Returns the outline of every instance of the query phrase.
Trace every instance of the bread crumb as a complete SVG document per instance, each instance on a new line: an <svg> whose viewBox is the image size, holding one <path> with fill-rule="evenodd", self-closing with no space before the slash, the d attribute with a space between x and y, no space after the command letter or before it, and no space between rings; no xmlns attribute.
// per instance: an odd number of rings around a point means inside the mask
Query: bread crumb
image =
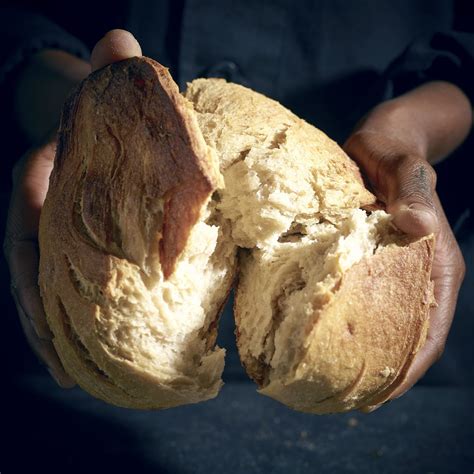
<svg viewBox="0 0 474 474"><path fill-rule="evenodd" d="M389 377L391 375L395 372L393 368L387 367L384 368L384 369L379 372L379 375L385 378Z"/></svg>
<svg viewBox="0 0 474 474"><path fill-rule="evenodd" d="M347 424L350 427L356 427L358 424L359 423L357 419L353 417L352 417L348 419Z"/></svg>

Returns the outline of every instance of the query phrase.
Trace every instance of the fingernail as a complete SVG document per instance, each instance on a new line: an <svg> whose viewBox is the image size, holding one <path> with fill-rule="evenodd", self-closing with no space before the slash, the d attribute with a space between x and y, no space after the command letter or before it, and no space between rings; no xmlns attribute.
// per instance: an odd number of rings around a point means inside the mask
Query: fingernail
<svg viewBox="0 0 474 474"><path fill-rule="evenodd" d="M426 212L427 210L427 206L423 204L415 202L408 205L408 209L416 211L421 211Z"/></svg>
<svg viewBox="0 0 474 474"><path fill-rule="evenodd" d="M383 404L376 404L378 405L374 405L361 408L361 411L364 413L368 414L373 412L379 408Z"/></svg>
<svg viewBox="0 0 474 474"><path fill-rule="evenodd" d="M420 208L412 207L414 208L409 208L410 213L418 217L419 218L424 220L429 219L435 219L436 215L432 211L428 210L425 207L424 209Z"/></svg>
<svg viewBox="0 0 474 474"><path fill-rule="evenodd" d="M403 231L414 236L423 236L436 232L438 224L435 212L420 204L413 204L409 206L404 205L399 207L394 213L394 224Z"/></svg>
<svg viewBox="0 0 474 474"><path fill-rule="evenodd" d="M420 212L424 212L432 214L434 213L434 210L430 209L427 205L421 203L415 202L408 205L404 204L396 205L396 211L403 211Z"/></svg>
<svg viewBox="0 0 474 474"><path fill-rule="evenodd" d="M408 206L404 205L400 206L398 210L398 212L408 212L415 215L422 216L427 216L431 217L435 216L435 213L425 206L421 204L415 203L413 203Z"/></svg>
<svg viewBox="0 0 474 474"><path fill-rule="evenodd" d="M394 398L394 400L399 398L406 394L407 390L405 391L404 391L401 393L397 395L392 397L393 400Z"/></svg>

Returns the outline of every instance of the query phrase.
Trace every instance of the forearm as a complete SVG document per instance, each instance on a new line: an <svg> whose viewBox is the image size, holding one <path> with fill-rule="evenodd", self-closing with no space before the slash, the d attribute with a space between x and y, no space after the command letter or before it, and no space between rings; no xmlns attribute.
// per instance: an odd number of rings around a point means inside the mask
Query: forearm
<svg viewBox="0 0 474 474"><path fill-rule="evenodd" d="M62 105L74 86L90 73L90 64L68 53L58 50L45 50L32 57L24 67L19 75L13 97L15 119L18 125L30 142L36 142L40 140L58 125Z"/></svg>
<svg viewBox="0 0 474 474"><path fill-rule="evenodd" d="M405 144L407 148L412 150L427 159L430 163L434 163L444 158L462 143L471 129L473 116L470 101L460 89L454 85L446 82L429 82L401 96L383 103L374 108L363 120L358 126L358 130L371 131L383 134Z"/></svg>

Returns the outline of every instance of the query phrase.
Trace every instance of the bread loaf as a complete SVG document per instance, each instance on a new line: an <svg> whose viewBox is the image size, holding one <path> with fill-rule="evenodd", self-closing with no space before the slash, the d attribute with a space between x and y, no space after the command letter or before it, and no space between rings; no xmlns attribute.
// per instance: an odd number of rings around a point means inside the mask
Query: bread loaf
<svg viewBox="0 0 474 474"><path fill-rule="evenodd" d="M357 167L332 140L276 102L246 88L217 79L193 80L183 98L165 68L148 58L133 58L104 68L86 79L64 108L55 165L40 222L40 287L55 346L67 372L89 393L117 405L138 408L163 408L205 400L218 394L225 351L215 346L218 319L239 266L234 312L241 361L262 392L298 410L316 413L345 411L381 402L401 383L426 335L429 309L433 301L430 277L434 238L411 240L392 225L390 215L374 208L375 198L365 187Z"/></svg>

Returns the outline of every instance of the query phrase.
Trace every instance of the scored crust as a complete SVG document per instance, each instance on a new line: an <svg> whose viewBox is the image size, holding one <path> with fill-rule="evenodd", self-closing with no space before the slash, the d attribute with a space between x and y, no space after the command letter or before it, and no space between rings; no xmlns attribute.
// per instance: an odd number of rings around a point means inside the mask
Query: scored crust
<svg viewBox="0 0 474 474"><path fill-rule="evenodd" d="M179 93L166 68L148 58L135 58L113 64L90 75L81 85L64 107L54 168L41 216L39 239L41 255L39 284L48 321L54 335L53 343L67 372L85 389L94 395L117 405L138 408L161 408L201 401L215 396L220 388L225 351L214 347L217 319L232 283L235 251L223 242L224 230L203 221L218 218L209 207L211 194L222 182L215 156L203 140L191 107ZM212 284L213 301L206 297L204 289L185 280L186 268L192 260L203 271L202 279ZM217 283L205 268L210 268L220 278Z"/></svg>

